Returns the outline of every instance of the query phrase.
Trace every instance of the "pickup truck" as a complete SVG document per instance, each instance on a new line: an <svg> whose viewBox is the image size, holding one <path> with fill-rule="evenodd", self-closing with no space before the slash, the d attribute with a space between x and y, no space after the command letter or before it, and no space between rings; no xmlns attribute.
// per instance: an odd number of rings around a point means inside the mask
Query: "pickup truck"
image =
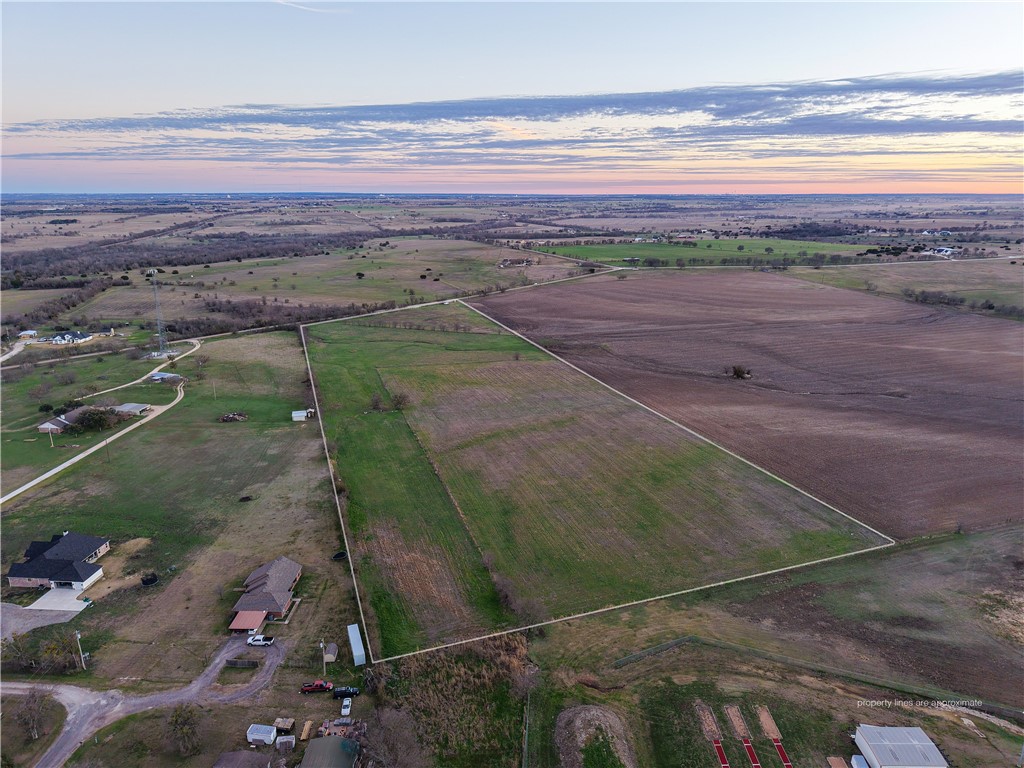
<svg viewBox="0 0 1024 768"><path fill-rule="evenodd" d="M329 692L334 688L333 683L322 680L317 680L313 682L302 685L301 692L304 694L316 692Z"/></svg>
<svg viewBox="0 0 1024 768"><path fill-rule="evenodd" d="M247 646L269 646L273 645L275 638L262 635L255 635L248 638L246 642Z"/></svg>

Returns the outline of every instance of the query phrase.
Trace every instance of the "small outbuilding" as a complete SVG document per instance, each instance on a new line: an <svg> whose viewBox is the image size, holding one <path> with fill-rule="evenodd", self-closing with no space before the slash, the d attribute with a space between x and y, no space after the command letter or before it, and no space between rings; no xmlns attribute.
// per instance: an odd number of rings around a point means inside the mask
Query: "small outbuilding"
<svg viewBox="0 0 1024 768"><path fill-rule="evenodd" d="M862 724L857 727L854 739L864 758L870 768L949 768L948 764L937 747L920 727L882 727Z"/></svg>
<svg viewBox="0 0 1024 768"><path fill-rule="evenodd" d="M273 725L251 724L246 733L247 741L252 744L274 745L277 738L277 730Z"/></svg>
<svg viewBox="0 0 1024 768"><path fill-rule="evenodd" d="M127 416L140 416L151 410L151 404L130 403L126 403L121 405L113 406L112 410L117 413Z"/></svg>
<svg viewBox="0 0 1024 768"><path fill-rule="evenodd" d="M18 336L19 339L35 339L38 335L38 331L34 330L26 330L19 333Z"/></svg>
<svg viewBox="0 0 1024 768"><path fill-rule="evenodd" d="M358 741L337 736L326 736L310 740L304 753L300 768L352 768L355 764L360 751Z"/></svg>
<svg viewBox="0 0 1024 768"><path fill-rule="evenodd" d="M307 420L307 410L295 410L291 412L291 417L293 422L303 422Z"/></svg>
<svg viewBox="0 0 1024 768"><path fill-rule="evenodd" d="M326 645L323 654L323 659L325 663L334 663L337 659L339 649L336 643L331 642Z"/></svg>
<svg viewBox="0 0 1024 768"><path fill-rule="evenodd" d="M365 650L362 642L358 624L353 624L348 626L348 634L353 656L353 664L357 667L362 666L366 664Z"/></svg>

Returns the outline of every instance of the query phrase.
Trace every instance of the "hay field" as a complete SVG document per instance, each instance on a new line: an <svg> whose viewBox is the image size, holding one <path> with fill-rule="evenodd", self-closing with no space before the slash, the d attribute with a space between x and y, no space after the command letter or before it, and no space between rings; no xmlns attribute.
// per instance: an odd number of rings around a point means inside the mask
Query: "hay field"
<svg viewBox="0 0 1024 768"><path fill-rule="evenodd" d="M73 209L65 209L32 216L8 216L3 218L3 247L11 253L49 248L66 248L106 240L135 236L147 231L158 230L199 220L202 215L196 212L170 212L142 215L119 212L79 212Z"/></svg>
<svg viewBox="0 0 1024 768"><path fill-rule="evenodd" d="M600 277L475 301L484 311L546 345L594 375L887 533L899 537L953 530L959 523L971 531L1021 517L1024 485L1019 463L1024 401L1020 391L1024 332L1018 323L896 301L746 270L726 272L631 273L626 281ZM739 381L724 371L737 364L753 369L753 378Z"/></svg>
<svg viewBox="0 0 1024 768"><path fill-rule="evenodd" d="M592 610L882 544L881 537L628 401L510 335L361 326L342 322L307 327L310 358L318 385L329 443L348 497L348 522L355 536L357 574L365 603L375 606L384 653L468 637L474 629L518 625ZM368 408L372 391L407 394L411 403L402 412L377 413ZM488 572L496 583L506 583L504 602L489 594ZM449 306L452 325L467 315L463 307ZM397 314L414 318L419 309Z"/></svg>
<svg viewBox="0 0 1024 768"><path fill-rule="evenodd" d="M35 309L47 301L61 296L73 289L57 289L19 290L11 289L0 291L0 315L6 316L23 314Z"/></svg>
<svg viewBox="0 0 1024 768"><path fill-rule="evenodd" d="M902 297L902 290L909 289L916 291L938 291L962 297L967 301L989 301L997 305L1010 305L1024 307L1024 259L1014 264L1009 259L977 259L958 261L905 262L893 264L821 269L791 268L787 275L812 282L898 297Z"/></svg>

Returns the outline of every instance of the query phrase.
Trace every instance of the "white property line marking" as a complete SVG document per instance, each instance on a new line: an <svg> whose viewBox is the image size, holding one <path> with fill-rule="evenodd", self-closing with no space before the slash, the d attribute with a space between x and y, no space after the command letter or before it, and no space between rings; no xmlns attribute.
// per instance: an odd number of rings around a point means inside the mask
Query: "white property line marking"
<svg viewBox="0 0 1024 768"><path fill-rule="evenodd" d="M358 583L356 579L353 561L353 551L350 546L343 516L340 498L338 494L330 452L327 445L325 429L321 418L322 410L317 391L309 357L305 334L305 326L300 325L299 330L307 365L307 370L316 408L316 413L322 439L332 491L335 499L339 522L340 523L355 593L357 605L371 663L377 663L373 653L373 646L371 642L361 601Z"/></svg>
<svg viewBox="0 0 1024 768"><path fill-rule="evenodd" d="M371 663L380 663L465 645L471 643L592 616L737 583L817 565L888 548L897 544L894 539L748 460L609 385L474 307L467 304L462 298L443 300L301 325L300 329L311 385L317 405L317 416L320 426L339 517L347 550L350 554L348 559L356 595L357 604L363 624ZM345 321L376 315L408 310L451 302L456 302L620 396L718 449L857 524L884 539L886 543L872 547L690 588L504 630L378 659L374 658L373 649L369 639L356 576L338 495L335 487L321 414L320 404L316 391L305 338L305 327ZM557 282L608 273L595 273L563 279ZM529 289L535 286L520 286Z"/></svg>

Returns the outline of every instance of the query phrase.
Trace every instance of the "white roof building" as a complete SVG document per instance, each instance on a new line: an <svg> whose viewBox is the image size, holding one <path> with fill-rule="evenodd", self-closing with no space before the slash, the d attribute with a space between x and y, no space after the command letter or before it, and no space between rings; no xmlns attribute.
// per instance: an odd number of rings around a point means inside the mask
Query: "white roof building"
<svg viewBox="0 0 1024 768"><path fill-rule="evenodd" d="M277 737L277 730L273 725L251 724L246 733L247 741L251 744L260 743L266 745L273 745Z"/></svg>
<svg viewBox="0 0 1024 768"><path fill-rule="evenodd" d="M881 727L861 724L857 728L855 735L855 742L871 768L949 768L948 764L936 746L920 727Z"/></svg>

